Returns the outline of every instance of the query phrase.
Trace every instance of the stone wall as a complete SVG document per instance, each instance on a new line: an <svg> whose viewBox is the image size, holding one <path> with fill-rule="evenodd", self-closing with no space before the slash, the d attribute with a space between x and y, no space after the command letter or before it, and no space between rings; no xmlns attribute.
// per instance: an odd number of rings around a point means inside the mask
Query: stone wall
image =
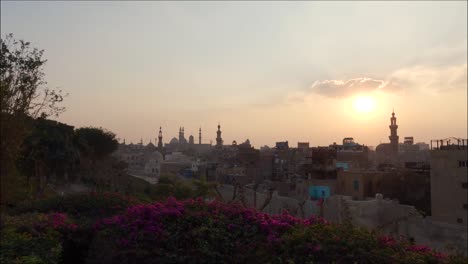
<svg viewBox="0 0 468 264"><path fill-rule="evenodd" d="M435 221L429 217L423 217L413 206L403 205L394 200L382 199L382 195L377 195L376 199L357 201L353 200L348 196L333 196L326 200L324 204L324 218L332 222L341 223L349 221L355 225L369 229L379 230L389 235L398 236L402 235L409 238L413 238L416 244L422 244L441 251L449 253L460 253L468 256L467 246L468 236L467 234L468 230L466 226L457 224L444 223Z"/></svg>
<svg viewBox="0 0 468 264"><path fill-rule="evenodd" d="M284 210L288 210L291 214L298 217L307 218L314 214L318 214L319 210L315 203L309 200L297 199L289 197L283 196L278 195L278 191L274 191L270 202L262 211L269 214L279 214ZM257 191L255 196L253 189L249 188L243 188L243 194L239 194L240 190L238 190L237 201L241 195L242 197L243 195L245 203L247 207L254 207L258 210L260 210L265 201L268 197L268 191L263 191L261 192ZM233 196L234 188L233 186L224 184L219 187L218 188L225 201L231 201ZM254 201L256 196L256 204Z"/></svg>
<svg viewBox="0 0 468 264"><path fill-rule="evenodd" d="M315 202L308 200L289 197L281 196L275 191L272 196L271 202L262 211L271 214L278 214L287 209L291 214L298 217L307 218L313 215L322 215L326 220L337 223L343 223L349 220L353 225L366 228L370 230L379 230L383 233L397 237L402 235L408 238L413 238L416 244L425 245L443 252L450 253L456 253L468 255L467 245L468 237L468 229L465 225L445 223L435 221L429 217L424 217L412 206L399 204L396 200L383 199L381 194L377 194L375 199L361 200L354 200L349 196L333 195L325 200L322 212ZM266 191L258 192L254 195L254 190L244 187L243 196L247 207L255 207L259 210L269 195ZM222 185L218 188L225 201L230 201L233 195L234 187L230 185ZM254 198L256 195L256 205L254 205Z"/></svg>

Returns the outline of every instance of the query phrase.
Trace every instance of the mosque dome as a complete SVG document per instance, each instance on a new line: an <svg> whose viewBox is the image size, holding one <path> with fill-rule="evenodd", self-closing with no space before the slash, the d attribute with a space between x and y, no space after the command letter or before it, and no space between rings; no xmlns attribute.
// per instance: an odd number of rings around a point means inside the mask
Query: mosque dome
<svg viewBox="0 0 468 264"><path fill-rule="evenodd" d="M174 137L175 138L172 138L169 144L178 144L179 143L178 139Z"/></svg>
<svg viewBox="0 0 468 264"><path fill-rule="evenodd" d="M161 153L157 151L156 151L152 153L152 156L158 160L158 161L162 161L163 159L163 157Z"/></svg>
<svg viewBox="0 0 468 264"><path fill-rule="evenodd" d="M156 148L153 143L150 142L149 144L145 146L145 150L152 151L156 149Z"/></svg>
<svg viewBox="0 0 468 264"><path fill-rule="evenodd" d="M379 144L376 148L375 151L379 153L390 153L391 151L391 145L388 143L381 143L383 144Z"/></svg>

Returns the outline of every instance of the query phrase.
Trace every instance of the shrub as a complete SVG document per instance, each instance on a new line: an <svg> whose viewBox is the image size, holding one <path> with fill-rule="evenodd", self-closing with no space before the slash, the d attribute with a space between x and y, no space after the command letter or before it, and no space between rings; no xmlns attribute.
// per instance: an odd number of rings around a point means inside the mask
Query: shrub
<svg viewBox="0 0 468 264"><path fill-rule="evenodd" d="M62 252L62 233L74 230L77 227L69 221L66 215L60 213L44 214L32 213L34 214L25 214L13 217L5 215L2 217L1 228L2 235L0 241L1 252L0 259L0 263L59 263Z"/></svg>
<svg viewBox="0 0 468 264"><path fill-rule="evenodd" d="M2 223L2 252L0 260L5 263L185 263L365 263L466 263L466 257L447 256L423 246L414 245L404 238L397 239L347 225L331 224L320 218L298 219L285 212L279 215L270 215L235 204L226 204L215 201L207 203L203 199L179 201L173 198L151 204L137 204L129 207L103 211L102 218L95 215L102 207L123 203L127 198L117 195L105 195L91 194L73 201L77 203L87 196L92 202L86 206L81 205L74 211L71 203L61 207L76 215L92 216L97 219L93 224L88 220L78 227L72 224L63 213L38 214L32 213L12 217L8 215ZM44 202L40 210L49 211L54 207Z"/></svg>
<svg viewBox="0 0 468 264"><path fill-rule="evenodd" d="M28 204L24 204L15 210L15 214L34 212L45 213L59 211L67 214L74 218L85 221L93 221L98 218L111 216L125 211L128 206L134 205L140 202L134 198L122 195L118 193L87 193L85 194L73 194L65 196L56 196L48 199L38 200Z"/></svg>
<svg viewBox="0 0 468 264"><path fill-rule="evenodd" d="M340 225L328 223L320 218L300 219L293 217L286 212L280 215L270 215L236 205L229 205L217 202L205 203L201 199L195 200L178 201L173 198L163 202L130 207L125 213L98 221L95 226L96 237L91 246L87 263L113 263L117 262L134 263L252 263L328 263L332 262L349 263L449 263L451 259L425 247L411 245L406 239L397 240L347 225Z"/></svg>

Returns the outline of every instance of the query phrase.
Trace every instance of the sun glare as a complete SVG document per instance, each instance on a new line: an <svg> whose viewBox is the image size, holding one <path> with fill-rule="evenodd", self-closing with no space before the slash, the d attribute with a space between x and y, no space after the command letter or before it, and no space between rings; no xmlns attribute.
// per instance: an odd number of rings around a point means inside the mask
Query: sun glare
<svg viewBox="0 0 468 264"><path fill-rule="evenodd" d="M374 100L370 97L364 96L360 96L356 98L355 99L353 105L356 111L364 113L369 112L373 110L375 105L374 102Z"/></svg>

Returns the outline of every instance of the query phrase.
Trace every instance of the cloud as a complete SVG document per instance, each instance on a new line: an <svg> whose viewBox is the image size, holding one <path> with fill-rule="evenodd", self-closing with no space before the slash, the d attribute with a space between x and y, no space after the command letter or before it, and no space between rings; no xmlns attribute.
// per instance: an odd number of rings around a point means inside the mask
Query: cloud
<svg viewBox="0 0 468 264"><path fill-rule="evenodd" d="M272 107L276 107L279 105L295 105L309 100L313 100L314 95L321 95L330 98L345 98L364 93L385 92L383 93L417 92L435 95L453 90L467 90L467 63L456 65L419 65L401 68L396 70L381 78L376 79L368 77L359 77L347 80L318 80L305 88L289 89L287 93L271 97L264 96L259 102L249 104L250 106L259 108Z"/></svg>
<svg viewBox="0 0 468 264"><path fill-rule="evenodd" d="M338 98L343 97L347 97L353 95L357 93L379 91L395 91L400 90L400 86L395 82L380 80L364 77L360 77L344 81L342 80L331 80L315 81L310 88L310 91L325 96Z"/></svg>
<svg viewBox="0 0 468 264"><path fill-rule="evenodd" d="M392 81L400 83L401 85L410 89L418 89L424 92L429 92L435 94L455 89L467 89L467 64L463 64L459 65L454 65L442 67L414 66L415 67L403 68L392 73L389 77Z"/></svg>
<svg viewBox="0 0 468 264"><path fill-rule="evenodd" d="M404 90L417 90L434 94L440 93L456 89L467 89L467 63L458 65L436 66L418 65L399 69L389 74L385 78L379 79L374 79L366 77L362 77L346 80L328 80L316 81L309 87L308 92L313 93L332 98L342 98L351 96L360 93L369 93L377 91L392 93Z"/></svg>

